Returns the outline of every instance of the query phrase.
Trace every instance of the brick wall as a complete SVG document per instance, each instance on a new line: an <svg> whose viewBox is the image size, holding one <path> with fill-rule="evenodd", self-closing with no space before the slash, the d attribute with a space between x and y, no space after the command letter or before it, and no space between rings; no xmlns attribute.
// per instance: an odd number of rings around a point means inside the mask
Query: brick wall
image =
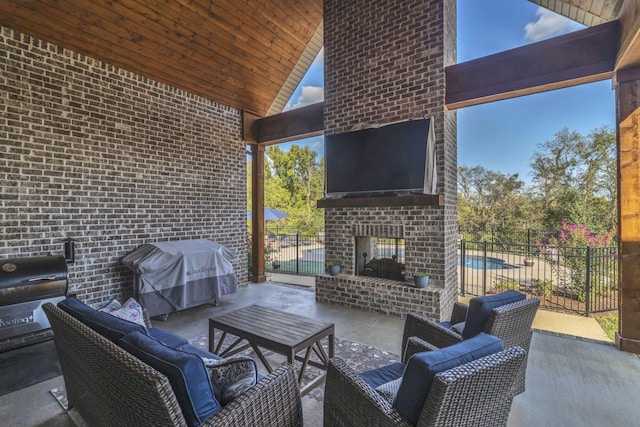
<svg viewBox="0 0 640 427"><path fill-rule="evenodd" d="M456 0L382 0L373 2L366 0L324 0L325 66L325 134L340 133L366 123L386 123L406 119L430 116L434 117L438 182L438 193L444 196L445 206L427 207L330 208L325 210L326 258L343 262L346 275L353 274L355 237L351 231L356 224L385 224L403 226L405 237L407 273L426 269L431 275L430 282L441 288L434 310L430 310L430 317L439 320L448 317L457 294L457 262L456 255L457 229L456 210L457 172L456 115L444 108L445 84L444 67L456 61ZM345 276L343 286L348 287L349 276ZM317 280L322 286L323 278Z"/></svg>
<svg viewBox="0 0 640 427"><path fill-rule="evenodd" d="M69 266L70 290L94 306L111 298L123 298L131 293L132 274L120 264L120 258L145 242L183 239L208 238L239 251L234 266L240 283L246 283L246 149L241 137L241 116L239 111L10 30L0 28L0 217L0 258L63 253L63 238L76 238L76 263Z"/></svg>
<svg viewBox="0 0 640 427"><path fill-rule="evenodd" d="M316 277L316 302L338 304L367 311L371 311L398 317L404 317L407 313L412 312L431 318L438 318L441 304L440 300L444 292L443 288L417 288L393 281L382 279L360 276L337 276L321 275Z"/></svg>

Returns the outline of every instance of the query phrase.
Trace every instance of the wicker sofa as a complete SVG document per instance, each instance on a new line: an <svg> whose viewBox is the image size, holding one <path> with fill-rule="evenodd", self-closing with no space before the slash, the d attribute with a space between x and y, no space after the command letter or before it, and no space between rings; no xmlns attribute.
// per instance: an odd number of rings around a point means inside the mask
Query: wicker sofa
<svg viewBox="0 0 640 427"><path fill-rule="evenodd" d="M115 426L120 425L143 426L188 426L187 421L168 378L66 312L48 302L43 307L51 325L65 383L69 407L75 409L90 426ZM297 379L293 367L286 365L276 370L231 402L224 406L200 424L204 426L303 426L301 401Z"/></svg>

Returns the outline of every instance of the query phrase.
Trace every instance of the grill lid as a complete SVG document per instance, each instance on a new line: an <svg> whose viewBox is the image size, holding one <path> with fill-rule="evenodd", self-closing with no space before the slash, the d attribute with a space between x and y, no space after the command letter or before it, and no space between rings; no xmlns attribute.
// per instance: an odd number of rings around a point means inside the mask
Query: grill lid
<svg viewBox="0 0 640 427"><path fill-rule="evenodd" d="M68 271L65 259L61 256L42 256L34 257L15 258L0 260L0 306L64 295L67 291L67 279Z"/></svg>

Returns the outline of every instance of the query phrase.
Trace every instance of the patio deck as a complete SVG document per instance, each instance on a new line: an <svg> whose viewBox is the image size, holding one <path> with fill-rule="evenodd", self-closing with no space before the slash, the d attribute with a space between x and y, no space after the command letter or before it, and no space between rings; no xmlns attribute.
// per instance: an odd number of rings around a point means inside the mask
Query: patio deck
<svg viewBox="0 0 640 427"><path fill-rule="evenodd" d="M640 393L640 356L632 354L620 352L612 344L555 333L535 332L532 343L527 374L527 391L514 400L508 426L594 426L607 425L626 426L637 425L640 414L637 398ZM336 323L336 337L367 344L399 354L403 319L335 306L316 303L312 289L269 282L241 288L237 294L227 297L216 307L207 305L172 314L166 322L153 322L163 328L190 338L207 334L209 315L224 313L239 307L255 303ZM39 426L73 426L73 422L49 393L50 389L64 384L61 376L0 397L0 418L4 426L34 427ZM304 408L305 426L322 426L322 406L305 401Z"/></svg>

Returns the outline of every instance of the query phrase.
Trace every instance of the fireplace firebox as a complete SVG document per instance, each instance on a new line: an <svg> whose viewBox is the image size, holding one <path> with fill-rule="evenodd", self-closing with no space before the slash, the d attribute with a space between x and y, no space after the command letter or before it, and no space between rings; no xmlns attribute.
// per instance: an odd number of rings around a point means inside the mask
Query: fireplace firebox
<svg viewBox="0 0 640 427"><path fill-rule="evenodd" d="M355 238L356 244L355 269L356 275L388 279L398 281L405 281L405 242L403 238L387 237L359 236Z"/></svg>

